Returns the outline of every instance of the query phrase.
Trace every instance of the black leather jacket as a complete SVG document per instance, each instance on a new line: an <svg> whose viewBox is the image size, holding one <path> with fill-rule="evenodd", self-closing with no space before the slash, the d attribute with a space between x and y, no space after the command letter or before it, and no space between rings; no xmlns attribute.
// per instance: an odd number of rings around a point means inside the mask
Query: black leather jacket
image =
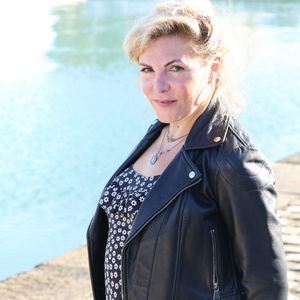
<svg viewBox="0 0 300 300"><path fill-rule="evenodd" d="M210 105L195 123L189 134L183 147L160 177L144 201L137 215L122 252L122 266L123 300L199 300L218 299L235 300L287 300L287 285L285 259L279 224L275 215L276 197L272 172L261 154L253 145L236 120L221 113L217 106ZM95 300L105 300L104 271L104 256L108 227L106 214L99 205L89 227L87 235L91 278ZM114 174L112 178L136 160L158 136L165 125L157 121L150 129L132 153Z"/></svg>

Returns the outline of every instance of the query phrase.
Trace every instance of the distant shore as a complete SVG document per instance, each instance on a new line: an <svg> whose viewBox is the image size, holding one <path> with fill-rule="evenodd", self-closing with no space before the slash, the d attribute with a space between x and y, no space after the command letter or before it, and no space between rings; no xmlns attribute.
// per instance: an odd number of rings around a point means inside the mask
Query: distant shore
<svg viewBox="0 0 300 300"><path fill-rule="evenodd" d="M89 300L93 299L91 290L86 249L86 245L82 245L81 247L77 248L36 266L31 270L17 274L7 279L0 282L0 299L7 300ZM300 152L285 159L279 161L273 165L276 177L276 187L279 196L278 209L278 215L282 225L282 230L288 267L289 291L289 300L300 300L300 183Z"/></svg>

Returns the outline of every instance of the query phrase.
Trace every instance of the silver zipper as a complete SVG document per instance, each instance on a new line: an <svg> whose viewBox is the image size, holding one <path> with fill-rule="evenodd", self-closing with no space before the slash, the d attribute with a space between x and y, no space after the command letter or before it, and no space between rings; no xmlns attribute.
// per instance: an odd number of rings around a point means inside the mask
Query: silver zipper
<svg viewBox="0 0 300 300"><path fill-rule="evenodd" d="M220 300L220 295L218 277L217 258L217 251L215 234L215 230L213 229L210 230L210 231L212 243L212 247L213 265L213 300Z"/></svg>
<svg viewBox="0 0 300 300"><path fill-rule="evenodd" d="M122 300L126 300L128 298L125 298L125 285L124 287L125 281L125 271L124 264L125 264L123 255L124 251L125 248L132 239L136 236L137 236L140 231L146 226L159 214L176 198L179 194L185 191L185 190L198 183L201 181L202 177L201 176L198 180L191 184L187 186L174 195L167 203L150 218L147 222L143 224L140 228L130 239L126 241L122 250L122 256L121 267L122 279L121 277L122 283ZM146 200L145 198L144 201Z"/></svg>

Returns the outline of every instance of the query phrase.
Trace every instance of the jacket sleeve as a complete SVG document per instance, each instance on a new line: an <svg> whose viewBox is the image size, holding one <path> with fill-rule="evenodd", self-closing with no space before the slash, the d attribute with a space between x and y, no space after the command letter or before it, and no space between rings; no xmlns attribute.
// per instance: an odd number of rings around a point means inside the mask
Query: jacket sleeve
<svg viewBox="0 0 300 300"><path fill-rule="evenodd" d="M216 188L219 207L231 239L234 259L236 267L239 272L242 286L242 299L249 300L287 300L287 284L286 265L280 226L276 216L277 195L274 189L274 181L271 169L267 164L260 152L255 149L249 149L244 147L240 147L231 151L219 161Z"/></svg>

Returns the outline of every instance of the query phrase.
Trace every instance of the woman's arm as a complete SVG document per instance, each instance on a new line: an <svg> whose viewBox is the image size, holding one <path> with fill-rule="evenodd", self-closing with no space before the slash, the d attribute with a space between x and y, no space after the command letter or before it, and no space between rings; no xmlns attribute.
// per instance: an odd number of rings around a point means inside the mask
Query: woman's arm
<svg viewBox="0 0 300 300"><path fill-rule="evenodd" d="M239 271L244 295L243 299L252 300L287 300L287 280L285 259L280 227L276 215L277 196L274 187L274 179L271 171L260 152L255 149L249 148L243 146L235 149L225 156L219 164L216 187L219 207L232 240L232 246L234 258L236 266Z"/></svg>

